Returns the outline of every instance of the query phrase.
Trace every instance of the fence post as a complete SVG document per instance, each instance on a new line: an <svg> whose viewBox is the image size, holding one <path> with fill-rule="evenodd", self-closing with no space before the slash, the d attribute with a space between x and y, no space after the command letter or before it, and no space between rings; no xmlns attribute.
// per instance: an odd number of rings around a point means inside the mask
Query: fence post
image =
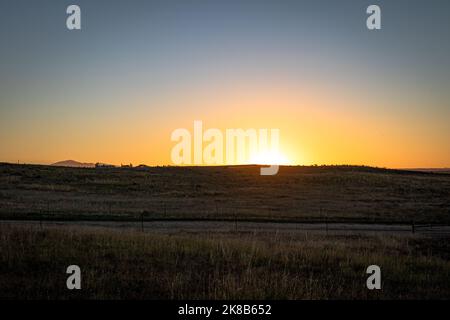
<svg viewBox="0 0 450 320"><path fill-rule="evenodd" d="M328 216L326 212L325 217L325 223L326 231L326 235L328 235L329 231L328 220ZM319 215L321 218L322 214L322 209L323 208L319 207Z"/></svg>
<svg viewBox="0 0 450 320"><path fill-rule="evenodd" d="M141 231L144 232L144 212L142 212L141 215Z"/></svg>
<svg viewBox="0 0 450 320"><path fill-rule="evenodd" d="M415 232L415 225L413 220L411 223L411 228L413 235Z"/></svg>

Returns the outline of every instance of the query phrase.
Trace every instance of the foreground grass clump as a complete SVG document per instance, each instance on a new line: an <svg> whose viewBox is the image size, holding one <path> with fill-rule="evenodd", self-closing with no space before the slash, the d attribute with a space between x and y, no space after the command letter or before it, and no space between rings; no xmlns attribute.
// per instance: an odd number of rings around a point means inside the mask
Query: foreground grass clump
<svg viewBox="0 0 450 320"><path fill-rule="evenodd" d="M191 234L162 235L83 228L40 229L28 227L13 227L0 225L0 298L45 299L70 299L74 298L93 299L381 299L450 298L450 259L447 239L434 239L406 237L313 236L299 235L293 236L270 234ZM366 290L366 266L376 264L382 268L383 290ZM66 267L73 264L80 265L82 272L82 290L66 290Z"/></svg>

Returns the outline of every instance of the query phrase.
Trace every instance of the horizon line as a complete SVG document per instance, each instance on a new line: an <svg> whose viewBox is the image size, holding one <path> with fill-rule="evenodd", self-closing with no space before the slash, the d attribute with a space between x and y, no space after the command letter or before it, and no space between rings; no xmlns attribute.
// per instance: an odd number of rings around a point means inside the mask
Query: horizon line
<svg viewBox="0 0 450 320"><path fill-rule="evenodd" d="M177 167L181 168L198 167L198 168L205 167L232 167L255 166L261 166L263 167L272 165L276 165L280 167L363 167L381 169L406 170L450 170L450 166L438 167L396 167L380 166L365 164L259 164L255 163L235 164L202 165L185 165L163 164L158 164L150 165L143 163L129 167L130 163L121 163L120 165L101 162L81 162L74 160L64 160L51 163L44 163L34 162L30 163L17 161L19 162L0 161L1 165L7 164L8 165L23 165L46 166L73 168L76 166L72 166L56 165L59 163L67 161L73 161L78 163L81 165L91 165L95 166L96 164L112 166L116 168L126 167L131 168L136 168L143 166L151 168L164 167ZM80 166L80 168L90 168L88 167L84 167Z"/></svg>

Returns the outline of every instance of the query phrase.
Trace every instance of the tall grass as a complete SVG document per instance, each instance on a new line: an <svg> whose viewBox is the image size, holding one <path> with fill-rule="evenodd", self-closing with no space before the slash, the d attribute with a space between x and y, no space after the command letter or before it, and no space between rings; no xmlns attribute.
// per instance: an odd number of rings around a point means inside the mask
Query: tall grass
<svg viewBox="0 0 450 320"><path fill-rule="evenodd" d="M448 241L443 241L412 236L398 237L320 236L228 233L224 234L187 234L167 235L94 229L78 227L50 228L0 226L0 298L42 299L274 299L431 299L450 298L450 267ZM382 270L382 290L369 291L366 287L366 267L372 264L378 264ZM82 290L66 290L66 267L73 264L80 265L82 272Z"/></svg>

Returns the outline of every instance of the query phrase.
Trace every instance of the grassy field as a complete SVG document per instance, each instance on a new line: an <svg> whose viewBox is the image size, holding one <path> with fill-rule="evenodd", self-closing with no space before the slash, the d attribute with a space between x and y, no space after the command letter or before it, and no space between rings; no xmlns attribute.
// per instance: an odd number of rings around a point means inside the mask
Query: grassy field
<svg viewBox="0 0 450 320"><path fill-rule="evenodd" d="M328 234L302 231L280 233L276 231L252 232L237 228L226 231L213 231L202 227L202 219L225 219L236 220L357 222L424 223L450 224L450 175L390 170L364 167L281 167L277 176L260 176L258 166L192 168L162 167L139 169L98 169L2 164L0 168L0 298L9 299L267 299L450 299L450 247L448 235L433 236L417 233ZM134 229L108 229L83 225L57 226L46 223L8 223L7 219L60 220L137 220L142 219L198 219L199 226L196 230L188 232L182 228L160 233L150 229L145 232ZM82 290L69 291L66 287L66 267L75 264L82 268ZM367 290L365 269L374 263L382 268L382 290Z"/></svg>
<svg viewBox="0 0 450 320"><path fill-rule="evenodd" d="M450 174L423 173L350 166L281 167L277 176L260 176L258 167L253 166L231 167L158 167L142 169L99 169L0 164L0 219L86 219L127 220L140 219L142 214L147 219L236 219L252 219L308 221L319 220L337 221L386 222L450 223Z"/></svg>
<svg viewBox="0 0 450 320"><path fill-rule="evenodd" d="M238 299L450 299L450 245L448 241L417 236L369 236L316 236L308 235L286 236L274 234L244 234L240 233L159 235L146 233L77 228L15 227L0 225L0 298L45 299ZM82 271L82 290L66 290L66 267L73 264L79 265ZM366 267L372 264L380 265L382 272L382 289L370 291L366 287Z"/></svg>

